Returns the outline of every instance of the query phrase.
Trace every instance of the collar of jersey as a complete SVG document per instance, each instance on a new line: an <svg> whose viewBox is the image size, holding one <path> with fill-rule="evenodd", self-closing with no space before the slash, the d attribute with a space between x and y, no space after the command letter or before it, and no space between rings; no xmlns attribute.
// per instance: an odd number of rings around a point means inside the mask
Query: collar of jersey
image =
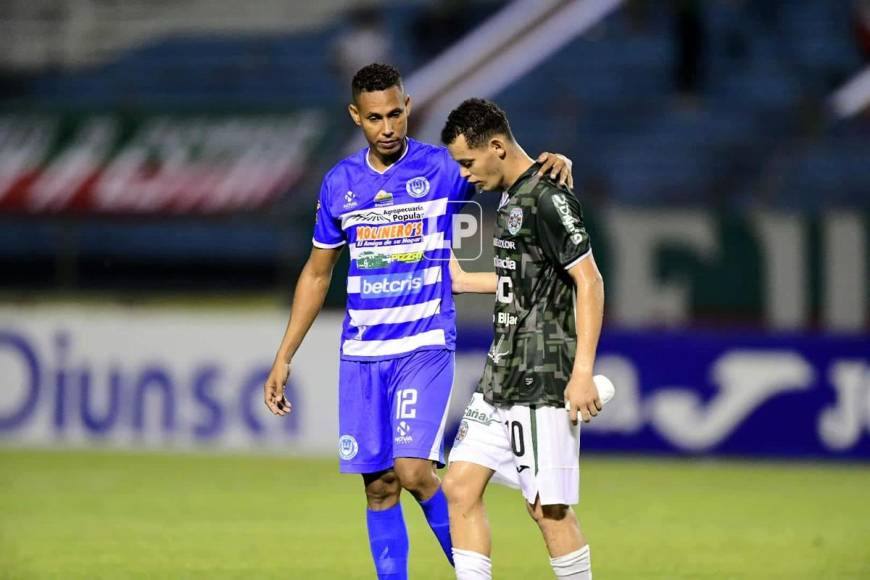
<svg viewBox="0 0 870 580"><path fill-rule="evenodd" d="M538 170L541 166L541 163L535 162L505 191L506 196L505 203L500 205L499 208L503 207L512 196L516 189L526 180L532 177Z"/></svg>
<svg viewBox="0 0 870 580"><path fill-rule="evenodd" d="M364 157L367 165L372 171L380 175L383 175L400 163L402 159L404 159L410 149L410 139L406 136L404 150L401 156L394 163L387 167L382 171L380 171L373 167L369 159L370 147L366 148Z"/></svg>

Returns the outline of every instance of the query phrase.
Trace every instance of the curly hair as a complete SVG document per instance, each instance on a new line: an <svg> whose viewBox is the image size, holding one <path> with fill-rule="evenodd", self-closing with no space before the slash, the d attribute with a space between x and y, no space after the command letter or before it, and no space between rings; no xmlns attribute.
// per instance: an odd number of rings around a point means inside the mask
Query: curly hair
<svg viewBox="0 0 870 580"><path fill-rule="evenodd" d="M500 134L506 137L511 141L515 141L505 112L494 103L485 99L471 98L462 103L450 113L441 134L441 140L446 145L453 143L460 134L464 136L469 148L474 149L482 145L495 135Z"/></svg>
<svg viewBox="0 0 870 580"><path fill-rule="evenodd" d="M352 80L352 92L354 100L363 92L382 91L394 86L403 89L403 84L401 76L398 70L392 66L386 64L376 63L368 65L357 71Z"/></svg>

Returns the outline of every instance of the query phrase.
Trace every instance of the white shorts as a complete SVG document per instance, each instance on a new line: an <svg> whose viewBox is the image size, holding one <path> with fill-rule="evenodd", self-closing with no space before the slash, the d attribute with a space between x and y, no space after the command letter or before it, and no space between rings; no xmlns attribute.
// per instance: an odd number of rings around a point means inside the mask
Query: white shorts
<svg viewBox="0 0 870 580"><path fill-rule="evenodd" d="M538 495L542 505L562 504L567 505L577 504L579 500L580 425L572 425L567 411L563 408L547 406L534 407L523 405L508 407L496 407L486 402L481 393L475 393L466 409L448 462L464 461L487 467L495 472L492 480L521 490L526 500L533 505Z"/></svg>

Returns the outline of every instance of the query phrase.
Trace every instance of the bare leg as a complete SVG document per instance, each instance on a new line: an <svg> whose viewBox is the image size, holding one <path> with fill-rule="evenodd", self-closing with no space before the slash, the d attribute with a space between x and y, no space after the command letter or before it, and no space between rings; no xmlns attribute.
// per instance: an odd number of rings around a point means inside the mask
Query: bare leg
<svg viewBox="0 0 870 580"><path fill-rule="evenodd" d="M491 551L491 538L489 525L483 501L483 494L488 483L494 472L490 469L473 463L458 461L450 464L443 486L448 502L451 535L453 542L453 553L457 580L491 580L492 576L490 555Z"/></svg>
<svg viewBox="0 0 870 580"><path fill-rule="evenodd" d="M444 480L443 487L447 496L450 518L451 535L454 548L470 551L489 556L491 552L491 538L489 525L483 501L483 495L486 487L494 472L490 469L473 463L460 461L451 463Z"/></svg>
<svg viewBox="0 0 870 580"><path fill-rule="evenodd" d="M539 526L551 557L550 563L556 577L566 580L592 580L591 561L589 547L575 514L569 505L540 505L540 498L536 498L535 504L526 504L530 514Z"/></svg>
<svg viewBox="0 0 870 580"><path fill-rule="evenodd" d="M539 497L534 504L526 504L530 514L537 524L541 531L551 557L559 557L578 550L587 544L586 539L581 530L579 523L571 506L558 504L541 506Z"/></svg>

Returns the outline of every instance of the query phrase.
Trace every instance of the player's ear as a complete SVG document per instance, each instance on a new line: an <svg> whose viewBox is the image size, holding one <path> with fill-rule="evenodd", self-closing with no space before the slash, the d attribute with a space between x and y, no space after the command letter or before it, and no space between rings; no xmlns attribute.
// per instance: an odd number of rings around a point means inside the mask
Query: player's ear
<svg viewBox="0 0 870 580"><path fill-rule="evenodd" d="M412 100L410 96L406 94L404 103L405 107L405 112L406 116L409 116L411 112L412 108Z"/></svg>
<svg viewBox="0 0 870 580"><path fill-rule="evenodd" d="M497 137L495 137L490 140L489 147L493 152L499 159L504 160L507 153L505 145L504 140Z"/></svg>
<svg viewBox="0 0 870 580"><path fill-rule="evenodd" d="M353 121L357 126L361 126L362 122L360 113L357 107L354 103L348 104L348 111Z"/></svg>

